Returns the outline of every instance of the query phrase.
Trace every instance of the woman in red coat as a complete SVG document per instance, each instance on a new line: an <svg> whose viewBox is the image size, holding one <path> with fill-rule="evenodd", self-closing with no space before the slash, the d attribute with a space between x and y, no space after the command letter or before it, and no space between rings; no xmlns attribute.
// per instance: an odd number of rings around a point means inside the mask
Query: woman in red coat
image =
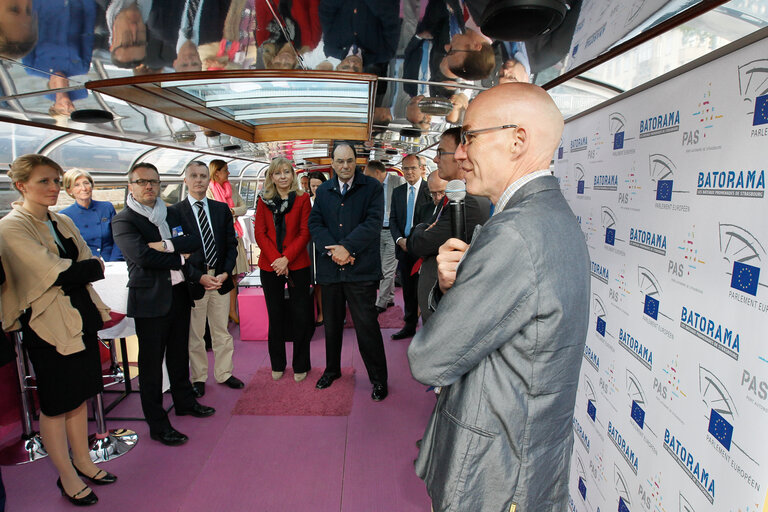
<svg viewBox="0 0 768 512"><path fill-rule="evenodd" d="M309 195L302 191L290 160L283 158L274 158L267 170L264 186L259 195L255 218L255 239L261 250L258 262L269 320L268 343L273 379L278 380L282 377L286 366L285 340L293 333L293 359L294 381L299 382L305 379L310 366L309 342L313 331L310 288L310 261L307 249L310 238L308 223L311 207ZM286 283L288 291L288 312L285 311L285 295Z"/></svg>

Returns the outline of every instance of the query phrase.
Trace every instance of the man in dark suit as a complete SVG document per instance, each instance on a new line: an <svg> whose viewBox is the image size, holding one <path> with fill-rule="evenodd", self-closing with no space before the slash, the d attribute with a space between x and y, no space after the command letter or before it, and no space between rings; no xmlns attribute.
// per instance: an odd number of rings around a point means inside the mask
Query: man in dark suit
<svg viewBox="0 0 768 512"><path fill-rule="evenodd" d="M382 186L378 181L356 170L354 149L350 143L338 143L331 153L334 176L316 189L316 198L309 220L309 227L316 248L317 264L316 281L323 286L323 309L326 340L326 369L316 385L318 389L328 388L341 374L340 364L344 316L348 304L353 320L360 353L373 386L372 400L382 401L388 394L386 357L375 307L376 291L381 276L380 241L384 204Z"/></svg>
<svg viewBox="0 0 768 512"><path fill-rule="evenodd" d="M427 322L432 313L427 306L428 295L437 280L437 265L436 258L440 246L451 237L451 226L450 215L446 207L447 201L445 197L431 218L425 222L414 227L407 241L407 249L413 257L422 258L418 287L418 300L421 310L423 325ZM455 127L447 130L442 134L434 160L438 167L438 176L447 181L464 178L464 174L454 156L460 140L460 128ZM490 201L486 198L468 194L465 198L465 227L467 235L471 237L477 225L482 225L488 220L490 213Z"/></svg>
<svg viewBox="0 0 768 512"><path fill-rule="evenodd" d="M192 254L189 261L190 291L195 302L191 313L189 343L189 355L193 388L197 397L204 396L208 370L208 361L204 339L206 319L209 325L214 356L214 376L217 382L235 389L244 388L243 382L232 375L234 342L227 328L230 302L228 294L235 287L231 275L237 256L237 242L234 231L232 214L227 204L208 199L206 193L210 180L208 165L198 161L194 161L186 166L184 180L189 192L188 198L168 208L180 214L184 232L198 234L203 242L203 250Z"/></svg>
<svg viewBox="0 0 768 512"><path fill-rule="evenodd" d="M151 438L170 446L184 444L189 438L172 427L162 403L162 363L165 356L176 415L211 416L215 409L201 405L195 399L189 377L188 339L190 312L192 302L184 274L182 270L189 255L202 247L196 232L184 232L177 212L167 210L163 201L159 198L160 186L159 174L154 164L136 163L128 174L129 190L125 208L112 219L114 239L125 256L129 273L127 315L134 318L139 344L139 380L143 413L149 425Z"/></svg>
<svg viewBox="0 0 768 512"><path fill-rule="evenodd" d="M392 335L392 339L398 340L410 337L415 334L418 320L418 300L417 296L418 274L411 271L418 257L413 256L407 249L407 238L410 234L413 227L422 220L416 217L423 211L425 205L431 204L431 198L426 183L421 177L421 167L419 157L415 155L407 155L402 162L402 168L406 183L396 188L393 192L392 205L390 215L390 232L396 245L396 255L399 263L405 310L405 326L399 331Z"/></svg>

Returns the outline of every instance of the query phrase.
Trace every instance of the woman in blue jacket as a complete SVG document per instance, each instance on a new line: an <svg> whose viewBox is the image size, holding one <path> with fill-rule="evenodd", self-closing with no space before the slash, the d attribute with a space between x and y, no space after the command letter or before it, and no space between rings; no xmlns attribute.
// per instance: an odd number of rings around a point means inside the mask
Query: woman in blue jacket
<svg viewBox="0 0 768 512"><path fill-rule="evenodd" d="M114 244L111 225L111 220L116 213L114 206L109 202L92 200L94 180L88 172L78 169L71 169L64 174L63 185L68 195L75 199L75 203L59 212L72 219L94 255L105 261L124 261L123 256L118 246Z"/></svg>

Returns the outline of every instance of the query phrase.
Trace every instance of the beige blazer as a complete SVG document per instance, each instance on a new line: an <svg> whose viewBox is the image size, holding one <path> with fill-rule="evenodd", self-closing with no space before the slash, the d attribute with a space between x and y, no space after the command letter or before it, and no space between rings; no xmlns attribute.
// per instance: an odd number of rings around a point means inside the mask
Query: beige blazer
<svg viewBox="0 0 768 512"><path fill-rule="evenodd" d="M30 327L44 340L53 345L60 354L68 355L85 349L82 339L82 318L65 295L61 287L53 284L61 273L71 266L70 260L59 257L58 249L46 223L39 220L22 208L21 201L13 202L13 210L0 221L0 237L3 241L0 251L7 279L0 289L2 300L2 322L4 330L9 332L21 328L19 318L25 310L31 307ZM64 237L74 239L78 250L78 262L91 257L91 252L71 218L52 212L48 213ZM104 322L110 319L108 308L89 284L87 288Z"/></svg>

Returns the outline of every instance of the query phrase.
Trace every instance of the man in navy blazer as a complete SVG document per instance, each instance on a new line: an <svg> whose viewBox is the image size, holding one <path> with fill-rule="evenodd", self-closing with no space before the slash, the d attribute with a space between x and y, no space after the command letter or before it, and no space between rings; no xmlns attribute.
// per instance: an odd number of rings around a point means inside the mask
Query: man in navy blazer
<svg viewBox="0 0 768 512"><path fill-rule="evenodd" d="M382 401L388 394L386 358L375 306L377 286L382 275L379 249L384 206L383 189L379 181L356 170L356 156L352 145L346 142L337 144L332 151L332 165L335 175L317 189L315 201L309 220L309 227L316 249L317 264L316 281L323 286L323 310L326 339L326 369L316 385L318 389L325 389L341 376L340 362L345 313L348 304L353 320L360 352L373 387L372 400Z"/></svg>
<svg viewBox="0 0 768 512"><path fill-rule="evenodd" d="M404 320L405 324L403 328L392 335L392 339L398 340L410 337L415 334L418 320L418 301L417 292L419 275L411 271L418 258L411 255L407 248L407 239L414 227L422 221L419 217L425 206L432 203L427 184L421 177L421 164L418 155L407 155L402 161L402 169L406 183L396 188L393 192L392 205L390 215L390 233L396 245L396 256L399 261L399 265L405 310Z"/></svg>
<svg viewBox="0 0 768 512"><path fill-rule="evenodd" d="M192 301L183 270L190 254L200 249L202 243L196 233L183 231L177 211L167 210L160 196L160 179L156 167L148 163L136 163L128 173L129 189L125 208L112 219L114 239L125 257L129 273L127 315L134 318L139 344L138 366L142 409L150 430L150 437L170 446L184 444L189 438L173 428L163 407L162 392L162 364L165 357L176 415L211 416L216 410L200 404L196 401L189 378L188 336L190 312Z"/></svg>
<svg viewBox="0 0 768 512"><path fill-rule="evenodd" d="M190 289L195 302L191 313L189 343L189 352L191 379L196 397L204 396L208 370L208 360L204 340L206 319L210 328L212 347L214 355L214 377L217 382L235 389L244 388L244 383L232 375L234 342L228 330L229 304L229 293L235 286L231 275L237 259L237 242L233 225L233 217L227 204L206 198L210 178L208 166L200 161L193 161L186 166L184 179L189 193L188 198L168 208L179 213L184 231L197 233L203 242L203 250L192 253L189 263Z"/></svg>

